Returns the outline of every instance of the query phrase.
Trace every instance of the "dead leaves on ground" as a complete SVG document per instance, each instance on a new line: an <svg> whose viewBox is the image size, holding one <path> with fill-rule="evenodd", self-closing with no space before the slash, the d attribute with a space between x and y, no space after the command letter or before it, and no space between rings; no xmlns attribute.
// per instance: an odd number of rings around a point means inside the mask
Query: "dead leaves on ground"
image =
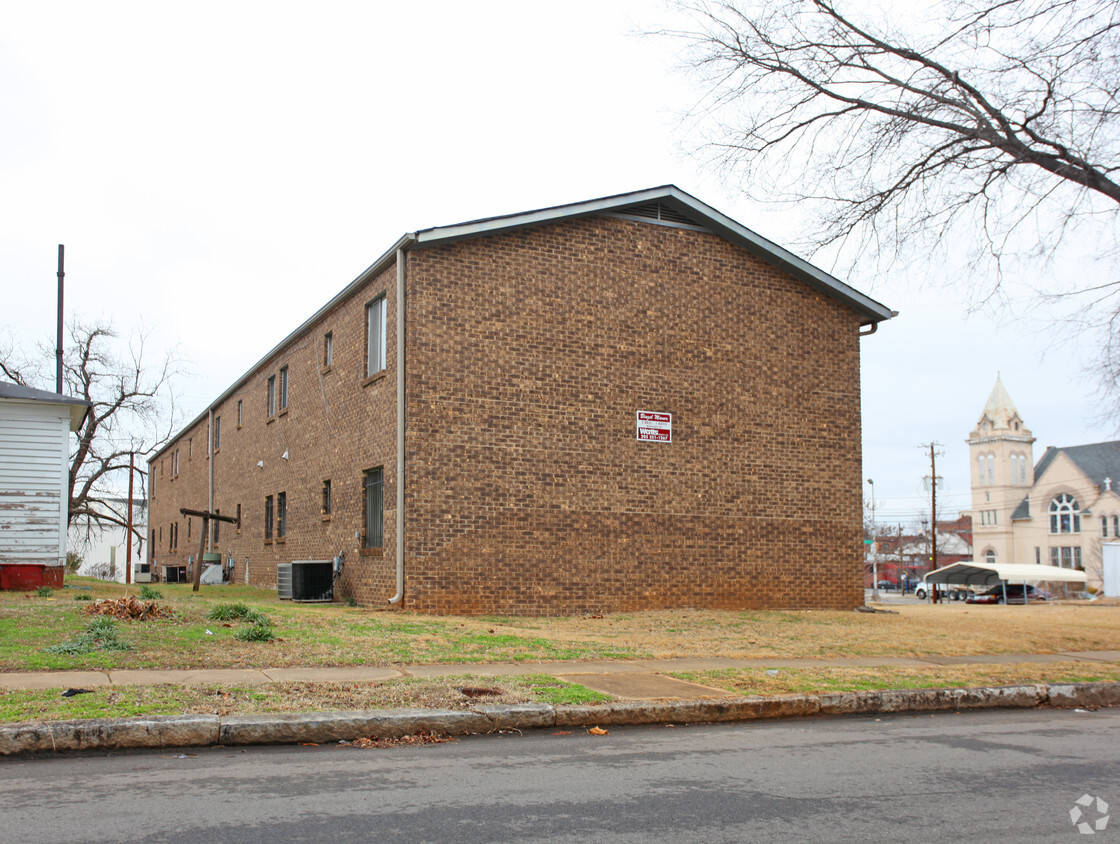
<svg viewBox="0 0 1120 844"><path fill-rule="evenodd" d="M85 609L89 615L107 616L126 621L145 621L173 617L174 613L169 607L163 606L154 600L143 601L132 595L117 599L101 599Z"/></svg>
<svg viewBox="0 0 1120 844"><path fill-rule="evenodd" d="M426 745L448 742L456 740L445 733L436 733L422 730L415 734L394 738L381 738L374 736L359 738L349 741L339 741L340 745L362 748L388 748L405 746Z"/></svg>

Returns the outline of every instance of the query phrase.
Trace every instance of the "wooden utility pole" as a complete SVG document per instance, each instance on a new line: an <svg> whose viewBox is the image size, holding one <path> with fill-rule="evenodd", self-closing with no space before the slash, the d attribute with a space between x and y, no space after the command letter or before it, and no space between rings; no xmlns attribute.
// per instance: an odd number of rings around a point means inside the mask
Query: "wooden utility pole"
<svg viewBox="0 0 1120 844"><path fill-rule="evenodd" d="M199 546L193 573L193 591L199 591L201 574L202 574L203 556L209 531L209 521L213 519L220 522L235 524L240 528L240 519L206 511L202 511L185 508L180 508L180 514L202 518L202 526L199 535Z"/></svg>
<svg viewBox="0 0 1120 844"><path fill-rule="evenodd" d="M132 547L133 535L133 500L134 488L133 484L134 464L134 452L130 452L130 464L128 494L127 511L126 544L126 585L132 583Z"/></svg>

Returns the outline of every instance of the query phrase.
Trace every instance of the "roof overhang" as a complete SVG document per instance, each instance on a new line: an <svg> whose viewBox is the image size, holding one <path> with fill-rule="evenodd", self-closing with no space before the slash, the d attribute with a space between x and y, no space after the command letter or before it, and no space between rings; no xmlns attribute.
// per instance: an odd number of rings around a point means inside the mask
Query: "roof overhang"
<svg viewBox="0 0 1120 844"><path fill-rule="evenodd" d="M929 583L971 585L995 585L1002 581L1021 583L1045 581L1078 582L1085 583L1087 573L1078 570L1045 565L1021 564L978 563L973 561L963 561L939 568L927 574L924 579Z"/></svg>
<svg viewBox="0 0 1120 844"><path fill-rule="evenodd" d="M674 185L666 185L649 189L531 211L488 218L452 225L419 230L415 234L418 247L441 244L569 219L622 211L627 208L652 202L659 202L697 222L701 227L709 230L826 294L843 302L861 315L867 323L875 323L892 318L893 313L890 309L697 199Z"/></svg>
<svg viewBox="0 0 1120 844"><path fill-rule="evenodd" d="M70 397L56 393L7 382L0 382L0 399L24 403L63 405L67 407L70 415L70 430L75 431L79 429L92 404L89 400Z"/></svg>

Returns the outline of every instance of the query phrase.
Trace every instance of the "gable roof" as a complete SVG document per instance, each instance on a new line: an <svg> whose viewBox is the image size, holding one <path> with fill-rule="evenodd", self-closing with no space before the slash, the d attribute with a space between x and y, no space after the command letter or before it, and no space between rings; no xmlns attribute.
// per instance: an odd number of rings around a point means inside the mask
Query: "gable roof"
<svg viewBox="0 0 1120 844"><path fill-rule="evenodd" d="M1120 441L1100 443L1060 448L1048 447L1036 465L1034 471L1035 485L1060 454L1065 454L1086 477L1099 488L1104 489L1106 480L1111 480L1113 489L1120 490ZM1013 511L1010 518L1014 520L1030 518L1029 495Z"/></svg>
<svg viewBox="0 0 1120 844"><path fill-rule="evenodd" d="M71 419L71 430L77 430L92 404L89 400L69 397L61 394L29 387L9 382L0 381L0 399L7 399L19 401L27 401L60 404L69 406Z"/></svg>
<svg viewBox="0 0 1120 844"><path fill-rule="evenodd" d="M608 214L705 230L724 238L818 290L844 303L866 318L865 324L883 321L895 315L890 309L744 226L672 184L648 189L530 211L487 218L451 225L418 230L414 235L417 246L454 242L461 239L494 234L567 219Z"/></svg>
<svg viewBox="0 0 1120 844"><path fill-rule="evenodd" d="M1062 448L1048 447L1035 470L1036 480L1044 473L1059 453L1063 453L1074 463L1077 468L1099 487L1104 487L1106 479L1111 479L1113 486L1120 489L1120 441L1107 442Z"/></svg>
<svg viewBox="0 0 1120 844"><path fill-rule="evenodd" d="M570 219L607 214L667 225L684 226L717 234L827 295L844 303L863 317L862 325L874 324L895 317L897 313L712 208L674 185L664 186L530 211L407 232L372 264L259 360L195 418L180 429L180 433L192 427L235 392L252 374L299 337L324 315L363 284L387 269L395 262L398 251L449 243ZM149 462L154 461L178 439L178 434L151 456Z"/></svg>

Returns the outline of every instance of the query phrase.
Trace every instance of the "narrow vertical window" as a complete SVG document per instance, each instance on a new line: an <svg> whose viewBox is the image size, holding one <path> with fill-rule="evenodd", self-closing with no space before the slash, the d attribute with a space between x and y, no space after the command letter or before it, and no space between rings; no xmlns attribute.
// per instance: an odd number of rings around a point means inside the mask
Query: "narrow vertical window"
<svg viewBox="0 0 1120 844"><path fill-rule="evenodd" d="M279 369L280 380L279 395L279 410L282 411L286 410L288 406L289 390L289 368L285 365Z"/></svg>
<svg viewBox="0 0 1120 844"><path fill-rule="evenodd" d="M386 299L383 295L367 305L367 360L366 375L371 376L385 369L386 363Z"/></svg>
<svg viewBox="0 0 1120 844"><path fill-rule="evenodd" d="M1101 533L1102 537L1108 537L1108 521L1106 516L1100 516Z"/></svg>
<svg viewBox="0 0 1120 844"><path fill-rule="evenodd" d="M215 416L214 421L214 443L213 448L215 452L220 449L221 441L221 420L220 416Z"/></svg>
<svg viewBox="0 0 1120 844"><path fill-rule="evenodd" d="M1120 516L1113 515L1112 519L1113 533L1113 537L1120 538Z"/></svg>
<svg viewBox="0 0 1120 844"><path fill-rule="evenodd" d="M271 540L273 535L273 528L274 510L273 497L270 495L265 497L265 506L264 535L266 540Z"/></svg>
<svg viewBox="0 0 1120 844"><path fill-rule="evenodd" d="M217 545L219 541L220 531L220 521L215 519L213 523L212 536L212 541L214 545ZM215 514L220 514L220 509L215 508Z"/></svg>
<svg viewBox="0 0 1120 844"><path fill-rule="evenodd" d="M322 515L327 516L331 515L331 481L328 479L323 481L321 511Z"/></svg>
<svg viewBox="0 0 1120 844"><path fill-rule="evenodd" d="M985 469L985 459L983 455L977 457L979 466L979 485L984 485L985 483L986 472Z"/></svg>
<svg viewBox="0 0 1120 844"><path fill-rule="evenodd" d="M241 504L239 503L236 507L237 528L237 532L240 536L241 530Z"/></svg>
<svg viewBox="0 0 1120 844"><path fill-rule="evenodd" d="M364 472L364 510L365 532L363 544L364 548L381 548L383 540L383 468L378 467Z"/></svg>
<svg viewBox="0 0 1120 844"><path fill-rule="evenodd" d="M995 465L994 455L988 455L987 460L987 481L988 485L994 485L994 463Z"/></svg>
<svg viewBox="0 0 1120 844"><path fill-rule="evenodd" d="M276 377L273 375L267 379L267 417L270 418L275 415L276 409L275 405L276 399Z"/></svg>
<svg viewBox="0 0 1120 844"><path fill-rule="evenodd" d="M1040 547L1036 546L1034 550L1035 552L1035 564L1041 564L1041 551Z"/></svg>
<svg viewBox="0 0 1120 844"><path fill-rule="evenodd" d="M243 423L243 402L240 398L237 402L237 426L241 427Z"/></svg>
<svg viewBox="0 0 1120 844"><path fill-rule="evenodd" d="M333 332L327 331L324 336L323 359L323 365L326 369L333 365Z"/></svg>
<svg viewBox="0 0 1120 844"><path fill-rule="evenodd" d="M286 537L286 492L280 492L277 496L277 539Z"/></svg>

